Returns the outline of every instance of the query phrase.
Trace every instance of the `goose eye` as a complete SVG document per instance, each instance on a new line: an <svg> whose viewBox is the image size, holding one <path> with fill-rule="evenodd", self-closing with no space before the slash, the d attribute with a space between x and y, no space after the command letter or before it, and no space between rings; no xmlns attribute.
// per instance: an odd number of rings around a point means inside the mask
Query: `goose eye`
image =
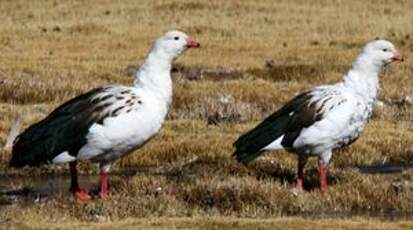
<svg viewBox="0 0 413 230"><path fill-rule="evenodd" d="M179 37L177 35L175 38L174 36L174 40L179 40Z"/></svg>
<svg viewBox="0 0 413 230"><path fill-rule="evenodd" d="M382 50L385 52L387 52L389 50L385 48L385 49Z"/></svg>

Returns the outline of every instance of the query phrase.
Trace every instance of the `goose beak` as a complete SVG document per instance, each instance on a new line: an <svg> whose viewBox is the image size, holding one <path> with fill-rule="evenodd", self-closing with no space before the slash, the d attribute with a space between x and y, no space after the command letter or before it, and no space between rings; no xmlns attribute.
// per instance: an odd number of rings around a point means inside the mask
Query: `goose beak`
<svg viewBox="0 0 413 230"><path fill-rule="evenodd" d="M394 61L403 62L404 60L404 58L398 51L394 51L393 54L392 60Z"/></svg>
<svg viewBox="0 0 413 230"><path fill-rule="evenodd" d="M187 39L187 42L186 47L189 48L198 48L200 47L200 43L199 43L194 39L190 37Z"/></svg>

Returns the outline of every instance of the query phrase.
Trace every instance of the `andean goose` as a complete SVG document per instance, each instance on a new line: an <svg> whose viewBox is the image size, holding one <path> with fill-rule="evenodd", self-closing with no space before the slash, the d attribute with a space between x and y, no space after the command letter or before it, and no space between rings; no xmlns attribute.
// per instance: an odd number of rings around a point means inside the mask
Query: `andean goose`
<svg viewBox="0 0 413 230"><path fill-rule="evenodd" d="M88 200L92 197L78 185L76 164L77 160L90 160L94 162L99 162L101 170L100 198L108 196L108 173L113 161L139 148L159 131L165 119L172 97L172 82L170 74L172 62L182 54L188 48L199 47L199 43L180 31L170 31L157 40L137 72L133 87L117 85L111 85L97 88L68 101L53 111L44 119L32 125L16 138L13 146L10 166L19 167L28 166L37 166L50 163L64 163L69 162L71 175L71 191L77 200Z"/></svg>
<svg viewBox="0 0 413 230"><path fill-rule="evenodd" d="M379 88L379 75L384 66L394 61L403 61L402 57L393 44L385 40L375 40L366 45L354 63L350 71L345 75L343 80L335 84L318 86L298 95L285 105L267 118L255 128L241 136L234 144L235 150L234 155L238 161L246 163L256 158L265 150L276 150L283 149L298 154L298 178L296 182L296 189L303 190L303 170L309 156L317 156L319 160L320 189L325 192L327 188L327 167L332 155L333 150L350 144L356 140L360 135L368 121L376 101Z"/></svg>

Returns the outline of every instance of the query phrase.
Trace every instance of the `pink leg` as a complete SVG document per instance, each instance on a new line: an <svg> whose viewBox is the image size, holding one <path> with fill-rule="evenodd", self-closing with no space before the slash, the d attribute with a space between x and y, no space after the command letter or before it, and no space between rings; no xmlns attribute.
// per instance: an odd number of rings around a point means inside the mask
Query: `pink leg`
<svg viewBox="0 0 413 230"><path fill-rule="evenodd" d="M328 185L327 180L328 165L322 161L319 161L318 163L319 169L320 187L321 192L326 192L327 190Z"/></svg>
<svg viewBox="0 0 413 230"><path fill-rule="evenodd" d="M100 176L101 180L101 185L100 192L99 194L100 198L104 199L108 197L109 195L109 179L108 172L110 168L110 165L107 165L102 167L101 168Z"/></svg>
<svg viewBox="0 0 413 230"><path fill-rule="evenodd" d="M301 156L299 156L298 163L298 167L297 178L295 186L297 190L302 191L303 191L303 187L304 173L304 168L307 161L307 157Z"/></svg>
<svg viewBox="0 0 413 230"><path fill-rule="evenodd" d="M71 179L71 185L70 190L73 194L74 196L77 201L84 201L91 200L92 198L88 193L87 191L79 187L78 180L78 175L76 166L77 162L75 161L69 163L70 167Z"/></svg>

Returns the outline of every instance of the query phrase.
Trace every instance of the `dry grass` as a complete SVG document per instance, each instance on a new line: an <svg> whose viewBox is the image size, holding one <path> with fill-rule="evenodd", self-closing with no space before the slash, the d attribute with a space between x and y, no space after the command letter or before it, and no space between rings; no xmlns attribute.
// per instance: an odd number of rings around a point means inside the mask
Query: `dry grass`
<svg viewBox="0 0 413 230"><path fill-rule="evenodd" d="M185 229L193 229L197 230L208 229L220 229L225 230L234 229L259 230L290 229L302 230L323 229L328 229L334 226L335 229L347 230L348 229L356 229L360 230L367 229L384 229L388 230L405 229L411 229L413 225L412 221L404 221L396 223L392 222L379 222L373 219L362 219L356 218L352 220L328 219L315 220L299 218L255 219L225 218L198 217L193 218L147 218L143 219L135 218L129 218L121 221L97 223L89 223L83 222L73 223L67 222L53 223L37 222L29 224L19 224L15 226L16 228L31 229L107 229L119 228L126 229L145 229L149 230L156 229L166 230Z"/></svg>
<svg viewBox="0 0 413 230"><path fill-rule="evenodd" d="M143 228L167 228L169 223L174 223L175 228L190 228L195 221L201 229L205 227L229 229L241 226L252 229L274 226L305 227L308 220L298 219L237 220L231 217L269 218L283 215L364 212L379 212L393 210L406 213L413 210L413 171L390 175L364 175L353 168L359 166L381 164L413 165L413 108L400 102L412 92L413 61L408 58L405 63L391 66L382 79L381 99L387 103L375 115L361 139L353 145L334 156L330 179L333 187L324 195L316 189L318 181L314 162L309 163L305 185L309 192L297 195L290 190L295 176L295 157L284 152L269 153L248 167L237 164L230 157L235 138L300 91L317 84L337 81L349 67L364 43L377 37L389 38L409 58L413 52L412 0L348 1L303 0L221 1L182 0L166 1L33 1L0 1L0 94L0 150L5 143L12 122L16 114L25 114L24 127L42 118L58 104L71 97L99 85L115 83L128 84L132 82L131 72L139 65L154 39L166 30L178 27L201 41L202 49L189 51L176 64L173 108L162 132L142 149L117 163L114 172L133 172L113 180L113 195L109 200L75 204L64 194L56 194L42 198L40 202L0 207L0 224L17 224L21 227L43 226L40 217L55 227L62 221L65 228L86 226L86 221L105 221L104 225L96 223L92 228L130 225ZM385 229L410 228L412 223L392 223L355 220L321 220L312 222L317 229L334 223L342 228L372 228ZM0 179L15 175L55 173L65 172L67 166L56 166L16 171L6 168L9 152L1 151L0 156ZM126 218L155 217L198 217L194 219L131 219ZM82 167L84 173L95 174L97 169L85 163ZM199 220L200 216L211 216L213 219ZM16 182L15 189L25 186ZM26 218L16 218L22 212ZM230 219L214 218L223 215Z"/></svg>

